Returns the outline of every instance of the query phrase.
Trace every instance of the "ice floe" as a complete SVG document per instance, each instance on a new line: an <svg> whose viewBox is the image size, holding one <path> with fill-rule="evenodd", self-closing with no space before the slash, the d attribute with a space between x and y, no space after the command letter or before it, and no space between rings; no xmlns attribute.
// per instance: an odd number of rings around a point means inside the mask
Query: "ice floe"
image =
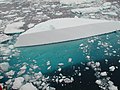
<svg viewBox="0 0 120 90"><path fill-rule="evenodd" d="M4 34L0 34L0 43L7 41L11 39L13 38L10 36L8 36Z"/></svg>
<svg viewBox="0 0 120 90"><path fill-rule="evenodd" d="M6 72L6 75L9 76L13 76L15 73L15 71L11 70L8 72Z"/></svg>
<svg viewBox="0 0 120 90"><path fill-rule="evenodd" d="M21 86L20 90L39 90L31 83L26 83L25 85Z"/></svg>
<svg viewBox="0 0 120 90"><path fill-rule="evenodd" d="M0 63L0 69L3 71L9 71L7 70L11 67L10 66L8 62L2 62L4 63Z"/></svg>
<svg viewBox="0 0 120 90"><path fill-rule="evenodd" d="M115 66L110 66L109 69L110 71L114 71L116 69Z"/></svg>
<svg viewBox="0 0 120 90"><path fill-rule="evenodd" d="M15 22L11 24L8 24L5 30L4 29L4 33L9 34L15 33L19 33L24 32L24 30L19 28L23 27L24 23L25 22L19 21L21 22Z"/></svg>
<svg viewBox="0 0 120 90"><path fill-rule="evenodd" d="M13 89L19 89L23 84L24 78L23 77L19 77L14 79L16 80L13 82L12 90ZM28 90L30 90L29 88ZM26 90L27 90L27 89L26 88Z"/></svg>

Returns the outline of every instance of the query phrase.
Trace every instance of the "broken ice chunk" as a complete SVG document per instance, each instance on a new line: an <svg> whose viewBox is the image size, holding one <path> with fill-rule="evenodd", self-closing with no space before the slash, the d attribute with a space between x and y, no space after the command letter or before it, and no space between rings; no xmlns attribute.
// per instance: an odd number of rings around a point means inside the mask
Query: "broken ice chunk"
<svg viewBox="0 0 120 90"><path fill-rule="evenodd" d="M18 89L22 86L24 79L23 77L19 77L14 79L16 80L13 82L12 90L13 89ZM21 88L21 90L22 90L22 89ZM26 88L26 90L27 90L27 89ZM28 88L28 90L29 90L29 89Z"/></svg>
<svg viewBox="0 0 120 90"><path fill-rule="evenodd" d="M2 62L4 63L0 63L0 69L3 71L8 71L8 70L10 66L8 62Z"/></svg>
<svg viewBox="0 0 120 90"><path fill-rule="evenodd" d="M110 72L111 71L114 71L115 70L115 66L113 66L109 67Z"/></svg>

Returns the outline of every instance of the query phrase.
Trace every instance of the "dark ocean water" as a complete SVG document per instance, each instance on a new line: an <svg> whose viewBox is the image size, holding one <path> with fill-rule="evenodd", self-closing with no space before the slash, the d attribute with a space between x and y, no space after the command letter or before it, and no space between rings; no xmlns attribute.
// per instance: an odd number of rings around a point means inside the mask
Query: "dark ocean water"
<svg viewBox="0 0 120 90"><path fill-rule="evenodd" d="M33 65L36 65L40 68L38 68L32 71L36 73L40 71L47 77L49 76L48 84L49 82L50 86L52 86L56 88L56 90L101 90L97 84L94 82L98 79L106 78L110 77L110 80L114 82L114 85L120 88L120 77L119 79L120 72L120 68L119 70L120 64L119 62L120 58L120 45L119 41L120 39L119 30L118 32L114 32L107 34L87 38L73 41L47 45L30 47L26 47L18 48L19 51L20 49L20 55L16 57L12 57L10 61L11 69L17 72L18 72L21 67L25 64L28 66L27 71L22 75L19 76L24 76L24 74L30 74L32 75L29 70ZM96 77L96 71L90 66L87 65L88 62L92 62L90 61L98 62L100 63L100 67L98 67L102 70L100 72L104 71L107 72L108 75L104 77ZM59 80L62 78L61 73L64 77L65 76L68 78L72 78L75 80L71 83L59 82L56 81L56 77L59 77L58 81ZM111 72L109 69L110 66L114 66L117 67L114 72ZM50 65L49 66L45 64L49 61L50 61ZM72 60L73 61L69 62L68 61L70 57ZM6 81L7 79L8 78L4 78L3 81ZM60 66L61 70L59 72L58 69ZM13 76L16 77L17 77L17 73ZM51 66L51 67L49 71L48 67ZM58 64L62 63L62 65L61 66ZM51 80L54 78L55 75L55 80ZM33 60L35 60L36 63L35 64ZM106 89L104 90L109 90L107 89Z"/></svg>

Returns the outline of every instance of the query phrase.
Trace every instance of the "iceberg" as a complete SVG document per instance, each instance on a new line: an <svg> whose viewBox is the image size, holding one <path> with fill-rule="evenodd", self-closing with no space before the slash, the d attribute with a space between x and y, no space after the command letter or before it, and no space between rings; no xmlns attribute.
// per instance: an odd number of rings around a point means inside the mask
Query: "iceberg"
<svg viewBox="0 0 120 90"><path fill-rule="evenodd" d="M57 19L49 20L45 22L39 24L20 35L15 45L17 47L30 46L39 45L43 45L48 44L61 42L75 40L80 39L97 35L99 35L116 31L116 30L120 30L120 22L116 21L108 20L98 20L92 19L76 18L60 18L62 19Z"/></svg>
<svg viewBox="0 0 120 90"><path fill-rule="evenodd" d="M92 59L93 60L103 60L111 58L119 53L119 36L118 38L120 28L120 24L118 21L108 20L97 20L93 19L75 18L62 18L60 19L55 19L44 22L39 24L25 32L21 34L15 44L15 47L21 51L19 56L17 57L21 60L27 60L29 63L29 59L31 60L35 60L38 62L34 65L31 65L31 66L41 70L42 73L47 73L56 70L60 72L63 68L68 66L77 64L81 62L85 62ZM97 67L101 64L100 63L96 63L96 67ZM105 51L108 50L110 51ZM113 50L117 51L113 51Z"/></svg>

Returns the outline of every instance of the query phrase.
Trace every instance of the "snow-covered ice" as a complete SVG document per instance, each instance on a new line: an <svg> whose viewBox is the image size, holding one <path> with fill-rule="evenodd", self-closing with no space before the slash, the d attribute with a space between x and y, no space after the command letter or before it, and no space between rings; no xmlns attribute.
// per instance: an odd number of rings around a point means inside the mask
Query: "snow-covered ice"
<svg viewBox="0 0 120 90"><path fill-rule="evenodd" d="M4 63L0 63L0 69L3 71L9 71L7 70L11 67L10 66L8 62L2 62Z"/></svg>
<svg viewBox="0 0 120 90"><path fill-rule="evenodd" d="M107 76L107 72L101 72L101 74L99 75L103 76Z"/></svg>
<svg viewBox="0 0 120 90"><path fill-rule="evenodd" d="M115 66L110 66L109 69L110 71L114 71L116 69Z"/></svg>
<svg viewBox="0 0 120 90"><path fill-rule="evenodd" d="M19 22L15 22L7 25L6 30L5 28L4 33L9 34L15 33L19 33L24 32L24 30L19 28L23 27L24 23L25 22L19 21Z"/></svg>
<svg viewBox="0 0 120 90"><path fill-rule="evenodd" d="M20 90L39 90L31 83L26 83L25 85L21 86Z"/></svg>
<svg viewBox="0 0 120 90"><path fill-rule="evenodd" d="M23 77L19 77L14 79L16 80L13 82L13 84L12 88L15 89L19 89L23 84L24 78ZM30 89L25 89L28 90Z"/></svg>

